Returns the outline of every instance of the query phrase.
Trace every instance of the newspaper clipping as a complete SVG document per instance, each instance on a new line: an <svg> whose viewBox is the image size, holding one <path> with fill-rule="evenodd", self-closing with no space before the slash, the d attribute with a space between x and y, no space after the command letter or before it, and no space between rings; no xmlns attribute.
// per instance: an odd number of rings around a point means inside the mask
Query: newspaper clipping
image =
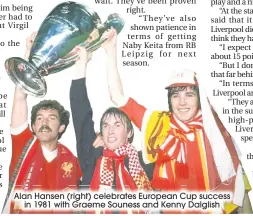
<svg viewBox="0 0 253 216"><path fill-rule="evenodd" d="M253 184L253 48L253 0L89 0L67 1L59 0L43 1L21 0L1 0L0 6L0 195L1 214L52 214L56 213L71 214L190 214L252 214L253 193L251 188Z"/></svg>

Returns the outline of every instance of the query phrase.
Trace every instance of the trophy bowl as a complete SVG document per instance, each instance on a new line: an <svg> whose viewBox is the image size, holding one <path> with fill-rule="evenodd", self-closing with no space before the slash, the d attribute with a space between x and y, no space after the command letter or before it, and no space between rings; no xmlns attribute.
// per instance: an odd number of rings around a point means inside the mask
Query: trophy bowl
<svg viewBox="0 0 253 216"><path fill-rule="evenodd" d="M125 24L118 14L113 14L109 15L106 21L102 23L97 13L87 6L74 2L68 1L70 2L64 2L56 6L48 15L41 24L30 53L28 61L18 57L11 57L5 61L5 67L9 76L14 83L20 85L25 93L38 97L43 97L47 93L47 88L44 76L59 72L73 65L77 58L77 54L72 50L78 45L84 46L88 52L92 52L99 48L107 39L101 39L101 37L104 32L112 27L116 29L119 34Z"/></svg>

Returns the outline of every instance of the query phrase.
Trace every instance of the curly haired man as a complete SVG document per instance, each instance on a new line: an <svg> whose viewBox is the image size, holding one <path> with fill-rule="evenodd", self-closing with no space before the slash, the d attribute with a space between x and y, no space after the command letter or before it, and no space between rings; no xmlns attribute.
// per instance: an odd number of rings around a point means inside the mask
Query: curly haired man
<svg viewBox="0 0 253 216"><path fill-rule="evenodd" d="M29 213L22 206L20 200L14 200L12 195L18 190L22 192L31 191L43 191L52 192L65 190L70 187L74 189L78 187L82 173L77 159L66 146L59 143L59 140L65 131L69 123L70 114L60 103L54 100L46 100L42 101L33 107L31 113L31 130L27 122L28 117L27 94L17 85L15 90L11 121L12 153L12 157L9 172L9 188L3 213ZM26 57L28 56L31 47L34 40L35 34L27 39L27 48ZM46 211L33 210L32 213L42 213ZM55 213L55 210L47 210L46 213Z"/></svg>

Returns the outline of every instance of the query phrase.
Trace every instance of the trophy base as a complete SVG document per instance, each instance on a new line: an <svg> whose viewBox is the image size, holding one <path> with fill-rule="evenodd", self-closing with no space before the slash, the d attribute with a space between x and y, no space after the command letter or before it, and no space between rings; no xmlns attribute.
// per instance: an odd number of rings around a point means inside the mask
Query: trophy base
<svg viewBox="0 0 253 216"><path fill-rule="evenodd" d="M24 59L17 57L13 57L8 59L5 61L5 67L8 74L12 81L16 84L22 87L23 91L28 94L34 96L38 97L42 97L45 96L47 90L46 83L43 76L42 77L39 71L38 71L34 65L29 62L24 60Z"/></svg>

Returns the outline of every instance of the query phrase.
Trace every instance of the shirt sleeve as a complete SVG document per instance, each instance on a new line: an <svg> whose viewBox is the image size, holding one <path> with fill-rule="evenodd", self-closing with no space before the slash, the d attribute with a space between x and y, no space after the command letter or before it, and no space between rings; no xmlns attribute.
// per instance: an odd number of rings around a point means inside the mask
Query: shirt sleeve
<svg viewBox="0 0 253 216"><path fill-rule="evenodd" d="M144 114L146 110L147 109L143 106L137 103L134 99L130 98L129 98L126 104L127 105L125 105L119 108L124 112L125 112L132 122L141 130L142 122Z"/></svg>
<svg viewBox="0 0 253 216"><path fill-rule="evenodd" d="M83 174L82 179L82 185L89 186L90 182L92 178L95 167L96 161L102 154L102 148L95 149L92 145L96 138L96 134L94 128L94 123L92 118L93 114L92 110L88 96L86 86L86 79L79 79L77 80L73 80L71 85L70 92L70 102L73 121L76 138L76 142L77 154L81 169Z"/></svg>
<svg viewBox="0 0 253 216"><path fill-rule="evenodd" d="M27 126L21 133L17 134L11 134L12 142L12 158L11 160L9 172L10 176L11 176L14 170L20 156L25 146L29 139L33 138L33 135L30 129L28 123Z"/></svg>

